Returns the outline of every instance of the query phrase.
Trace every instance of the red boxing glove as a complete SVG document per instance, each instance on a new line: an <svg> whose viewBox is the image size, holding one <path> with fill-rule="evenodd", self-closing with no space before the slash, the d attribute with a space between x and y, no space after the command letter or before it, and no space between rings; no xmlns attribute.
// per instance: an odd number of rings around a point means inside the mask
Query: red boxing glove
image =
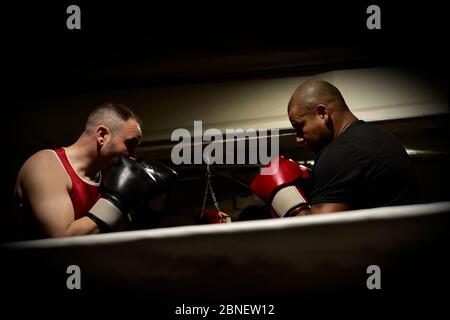
<svg viewBox="0 0 450 320"><path fill-rule="evenodd" d="M311 170L304 166L300 165L294 161L281 156L276 159L272 160L266 167L278 165L278 170L269 175L258 174L251 184L252 191L262 200L266 203L271 205L271 212L273 217L286 217L300 215L302 210L309 209L309 205L303 191L299 188L298 184L301 179L307 179L311 178Z"/></svg>
<svg viewBox="0 0 450 320"><path fill-rule="evenodd" d="M203 214L200 219L200 224L210 224L227 223L231 223L231 219L228 214L225 213L221 211L219 211L215 209L207 209Z"/></svg>

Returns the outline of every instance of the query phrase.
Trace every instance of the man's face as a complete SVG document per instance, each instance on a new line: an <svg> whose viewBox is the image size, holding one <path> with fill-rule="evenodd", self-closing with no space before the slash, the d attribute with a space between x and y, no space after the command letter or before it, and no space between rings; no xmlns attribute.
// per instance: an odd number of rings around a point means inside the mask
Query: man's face
<svg viewBox="0 0 450 320"><path fill-rule="evenodd" d="M111 139L108 141L107 150L105 150L110 158L114 158L119 156L123 156L132 158L136 158L136 149L140 142L142 137L141 129L138 123L135 119L129 119L125 122L123 122L122 126L114 133L111 135Z"/></svg>
<svg viewBox="0 0 450 320"><path fill-rule="evenodd" d="M298 143L303 143L315 153L317 153L332 140L332 134L326 125L327 115L320 114L316 112L312 113L308 113L302 112L301 108L297 107L293 107L289 112L289 118L292 125L296 131L297 138L296 139Z"/></svg>

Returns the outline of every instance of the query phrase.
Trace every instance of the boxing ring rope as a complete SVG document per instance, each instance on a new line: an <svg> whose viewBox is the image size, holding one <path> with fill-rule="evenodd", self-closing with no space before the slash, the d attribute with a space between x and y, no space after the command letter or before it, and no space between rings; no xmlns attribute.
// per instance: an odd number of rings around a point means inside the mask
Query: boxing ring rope
<svg viewBox="0 0 450 320"><path fill-rule="evenodd" d="M366 290L367 266L378 265L387 279L396 277L404 270L420 269L425 261L447 246L443 239L447 239L450 213L450 201L426 204L369 209L321 215L207 225L187 226L52 239L8 243L2 246L3 264L13 288L21 292L44 286L52 292L66 292L65 283L68 276L66 270L69 265L79 265L82 276L82 291L88 295L116 296L125 297L133 296L145 299L234 299L250 297L281 297L350 290Z"/></svg>

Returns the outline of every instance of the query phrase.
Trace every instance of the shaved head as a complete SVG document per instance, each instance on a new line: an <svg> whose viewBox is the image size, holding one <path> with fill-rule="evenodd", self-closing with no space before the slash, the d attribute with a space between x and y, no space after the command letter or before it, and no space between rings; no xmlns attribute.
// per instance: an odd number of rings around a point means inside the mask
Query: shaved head
<svg viewBox="0 0 450 320"><path fill-rule="evenodd" d="M315 112L315 107L320 104L322 104L335 109L336 110L346 110L348 108L340 92L336 87L329 83L324 81L313 79L309 79L302 83L294 92L288 104L288 112L290 113L295 109L302 114L310 114Z"/></svg>
<svg viewBox="0 0 450 320"><path fill-rule="evenodd" d="M133 111L124 105L118 103L108 102L95 108L90 114L86 123L85 133L89 134L94 133L97 126L100 125L105 125L114 133L118 131L128 119L135 119L141 127L141 122L139 118L133 113Z"/></svg>
<svg viewBox="0 0 450 320"><path fill-rule="evenodd" d="M305 81L294 91L288 105L288 117L294 129L296 130L297 142L306 144L309 148L315 152L319 151L326 145L341 134L348 124L358 120L349 109L340 92L336 87L327 82L314 79L310 79Z"/></svg>

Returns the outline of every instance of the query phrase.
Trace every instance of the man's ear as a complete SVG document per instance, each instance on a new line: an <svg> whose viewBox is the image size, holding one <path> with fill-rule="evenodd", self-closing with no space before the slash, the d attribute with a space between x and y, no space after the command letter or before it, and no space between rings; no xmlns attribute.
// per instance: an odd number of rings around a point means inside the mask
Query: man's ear
<svg viewBox="0 0 450 320"><path fill-rule="evenodd" d="M320 117L320 118L324 120L325 125L332 133L333 131L333 126L334 126L332 118L331 118L326 105L320 104L316 106L316 112Z"/></svg>
<svg viewBox="0 0 450 320"><path fill-rule="evenodd" d="M110 139L111 133L108 127L107 127L103 125L99 125L96 129L96 133L97 143L102 146Z"/></svg>
<svg viewBox="0 0 450 320"><path fill-rule="evenodd" d="M316 106L316 112L319 117L323 119L327 122L329 114L328 113L326 106L322 104L320 104Z"/></svg>

